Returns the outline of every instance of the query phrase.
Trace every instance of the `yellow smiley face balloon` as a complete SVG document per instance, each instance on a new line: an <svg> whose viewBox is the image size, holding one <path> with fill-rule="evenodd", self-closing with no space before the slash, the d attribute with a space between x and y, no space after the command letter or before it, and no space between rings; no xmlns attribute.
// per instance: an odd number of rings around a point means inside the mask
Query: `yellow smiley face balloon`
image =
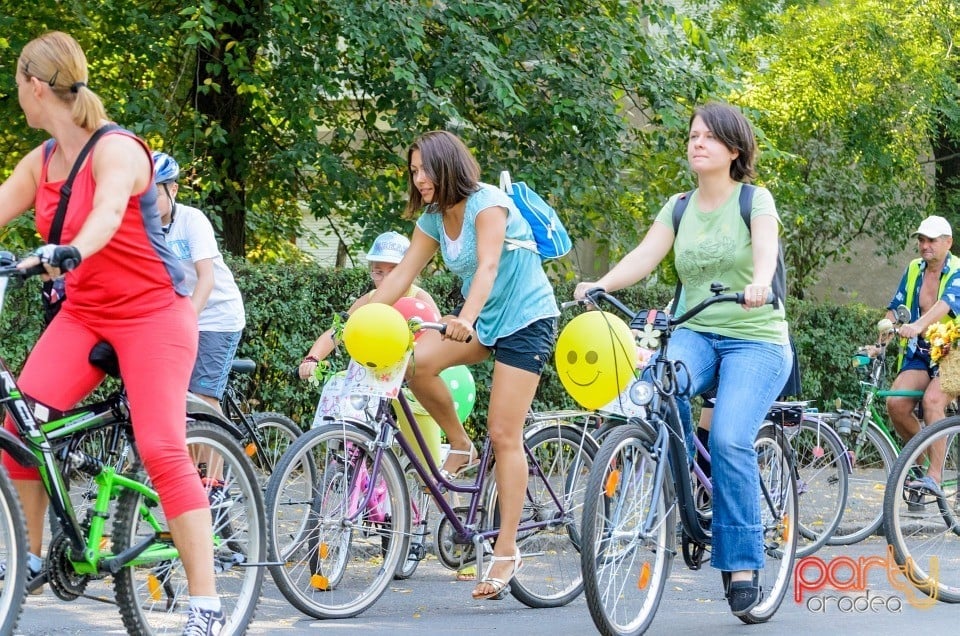
<svg viewBox="0 0 960 636"><path fill-rule="evenodd" d="M597 409L607 404L624 390L633 377L637 354L633 336L625 322L611 313L599 311L588 311L574 318L565 326L556 343L556 367L562 383L568 392L579 404L588 409Z"/></svg>

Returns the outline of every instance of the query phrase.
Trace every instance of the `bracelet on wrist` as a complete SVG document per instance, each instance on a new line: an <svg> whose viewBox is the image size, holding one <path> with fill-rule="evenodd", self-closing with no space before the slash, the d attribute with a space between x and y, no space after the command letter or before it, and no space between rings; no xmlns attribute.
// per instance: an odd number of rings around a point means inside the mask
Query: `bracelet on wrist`
<svg viewBox="0 0 960 636"><path fill-rule="evenodd" d="M301 364L304 363L308 362L312 362L316 364L319 364L319 358L315 356L311 355L307 355L309 356L304 357Z"/></svg>

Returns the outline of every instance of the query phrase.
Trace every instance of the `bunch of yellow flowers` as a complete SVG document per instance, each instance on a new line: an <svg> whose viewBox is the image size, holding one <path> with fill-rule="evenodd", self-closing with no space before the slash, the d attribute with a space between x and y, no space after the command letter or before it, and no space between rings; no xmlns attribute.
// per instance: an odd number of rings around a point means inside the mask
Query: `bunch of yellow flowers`
<svg viewBox="0 0 960 636"><path fill-rule="evenodd" d="M960 338L960 325L952 321L945 323L939 322L929 326L926 331L924 337L931 344L930 354L932 362L937 363L953 349L955 344Z"/></svg>

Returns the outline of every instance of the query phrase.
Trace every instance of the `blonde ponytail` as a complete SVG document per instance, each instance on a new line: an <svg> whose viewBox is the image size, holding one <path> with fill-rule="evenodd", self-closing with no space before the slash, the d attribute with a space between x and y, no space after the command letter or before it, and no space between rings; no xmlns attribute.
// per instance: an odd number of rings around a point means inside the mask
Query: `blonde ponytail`
<svg viewBox="0 0 960 636"><path fill-rule="evenodd" d="M84 129L92 131L98 128L103 120L107 119L106 111L100 98L87 85L88 74L86 57L78 43L68 34L55 31L45 34L33 40L24 47L19 60L19 67L25 76L36 78L46 83L55 95L64 102L72 105L71 112L73 122Z"/></svg>

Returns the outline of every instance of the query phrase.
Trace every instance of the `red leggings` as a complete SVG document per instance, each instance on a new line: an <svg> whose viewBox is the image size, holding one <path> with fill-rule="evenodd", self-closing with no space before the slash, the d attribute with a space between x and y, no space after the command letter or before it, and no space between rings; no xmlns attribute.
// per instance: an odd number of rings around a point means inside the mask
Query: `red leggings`
<svg viewBox="0 0 960 636"><path fill-rule="evenodd" d="M72 408L92 392L104 378L104 373L88 362L89 351L99 341L108 341L116 351L130 405L136 447L161 502L165 515L171 519L189 511L208 507L208 500L186 446L185 398L189 379L195 360L198 338L196 317L188 298L176 297L173 303L160 310L123 319L73 314L65 308L45 331L32 350L18 380L21 391L31 399L59 410ZM18 480L39 480L38 470L21 467L5 453L2 461L12 478ZM16 427L8 415L4 426L16 435Z"/></svg>

